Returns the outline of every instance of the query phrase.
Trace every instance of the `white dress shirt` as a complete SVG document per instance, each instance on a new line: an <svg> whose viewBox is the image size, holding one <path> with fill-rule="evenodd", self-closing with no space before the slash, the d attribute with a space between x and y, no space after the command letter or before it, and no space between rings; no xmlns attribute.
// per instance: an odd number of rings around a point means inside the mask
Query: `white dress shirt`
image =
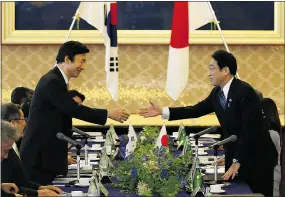
<svg viewBox="0 0 285 197"><path fill-rule="evenodd" d="M57 65L57 67L60 71L64 79L66 84L68 84L69 80L68 82L68 78L61 68Z"/></svg>
<svg viewBox="0 0 285 197"><path fill-rule="evenodd" d="M222 89L226 100L227 100L228 94L230 87L231 84L234 78L233 76ZM168 107L164 107L162 113L162 119L169 120L170 116L170 111Z"/></svg>

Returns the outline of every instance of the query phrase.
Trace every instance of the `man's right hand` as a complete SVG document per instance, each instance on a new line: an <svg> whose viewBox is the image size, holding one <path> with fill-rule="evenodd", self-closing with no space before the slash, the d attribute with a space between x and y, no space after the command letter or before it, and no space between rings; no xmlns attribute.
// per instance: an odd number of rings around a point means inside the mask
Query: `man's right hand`
<svg viewBox="0 0 285 197"><path fill-rule="evenodd" d="M122 109L111 109L113 110L108 110L108 118L109 118L122 123L128 119L129 118L129 114L127 113Z"/></svg>
<svg viewBox="0 0 285 197"><path fill-rule="evenodd" d="M156 105L151 102L149 102L151 106L147 108L143 108L139 110L139 115L140 115L146 118L149 117L155 117L159 115L162 115L162 108Z"/></svg>
<svg viewBox="0 0 285 197"><path fill-rule="evenodd" d="M52 196L59 196L57 193L51 190L47 189L42 189L44 190L36 190L38 191L38 195L39 197Z"/></svg>
<svg viewBox="0 0 285 197"><path fill-rule="evenodd" d="M19 191L18 187L13 183L1 183L1 189L6 193L18 193Z"/></svg>

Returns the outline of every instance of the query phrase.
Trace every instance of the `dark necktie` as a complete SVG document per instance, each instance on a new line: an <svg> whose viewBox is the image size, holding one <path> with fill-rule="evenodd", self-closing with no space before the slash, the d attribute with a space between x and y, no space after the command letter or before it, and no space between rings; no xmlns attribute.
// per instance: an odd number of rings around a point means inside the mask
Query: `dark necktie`
<svg viewBox="0 0 285 197"><path fill-rule="evenodd" d="M226 99L222 89L220 91L220 101L221 105L225 111L226 105Z"/></svg>

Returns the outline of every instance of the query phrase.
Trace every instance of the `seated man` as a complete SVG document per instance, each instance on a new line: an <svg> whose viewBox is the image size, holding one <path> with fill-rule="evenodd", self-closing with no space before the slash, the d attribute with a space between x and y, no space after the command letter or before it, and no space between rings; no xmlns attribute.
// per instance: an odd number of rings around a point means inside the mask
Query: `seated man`
<svg viewBox="0 0 285 197"><path fill-rule="evenodd" d="M24 114L25 118L28 118L30 102L33 94L34 94L34 90L31 89L26 87L18 87L14 89L11 94L11 102L15 104L19 104L21 107Z"/></svg>
<svg viewBox="0 0 285 197"><path fill-rule="evenodd" d="M3 120L1 120L1 164L3 160L8 158L9 154L9 150L12 149L12 146L15 141L19 139L18 135L17 130L7 122ZM17 186L13 183L3 183L3 180L1 183L1 196L14 197L22 197L22 195L18 194L19 190Z"/></svg>
<svg viewBox="0 0 285 197"><path fill-rule="evenodd" d="M11 182L16 183L19 187L20 192L25 193L30 196L56 196L58 195L54 192L63 193L59 188L52 186L42 186L38 184L31 182L27 176L21 162L21 160L17 146L16 147L14 142L13 148L9 151L9 155L6 160L2 161L2 182ZM23 135L23 131L26 124L23 113L19 105L10 103L8 104L3 104L1 107L1 114L2 118L17 128L20 135Z"/></svg>

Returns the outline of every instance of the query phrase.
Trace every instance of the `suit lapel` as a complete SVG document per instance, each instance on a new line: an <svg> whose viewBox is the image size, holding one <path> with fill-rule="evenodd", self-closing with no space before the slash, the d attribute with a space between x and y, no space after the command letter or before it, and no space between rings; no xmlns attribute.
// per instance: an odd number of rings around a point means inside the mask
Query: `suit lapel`
<svg viewBox="0 0 285 197"><path fill-rule="evenodd" d="M227 98L226 105L226 110L225 110L226 112L229 111L229 110L232 106L234 97L234 93L236 88L236 83L237 81L236 80L238 79L234 78L230 86L230 87Z"/></svg>
<svg viewBox="0 0 285 197"><path fill-rule="evenodd" d="M61 81L66 87L67 91L68 91L67 85L65 81L63 76L62 75L62 74L57 66L56 66L50 71L52 72L58 76L58 77Z"/></svg>

